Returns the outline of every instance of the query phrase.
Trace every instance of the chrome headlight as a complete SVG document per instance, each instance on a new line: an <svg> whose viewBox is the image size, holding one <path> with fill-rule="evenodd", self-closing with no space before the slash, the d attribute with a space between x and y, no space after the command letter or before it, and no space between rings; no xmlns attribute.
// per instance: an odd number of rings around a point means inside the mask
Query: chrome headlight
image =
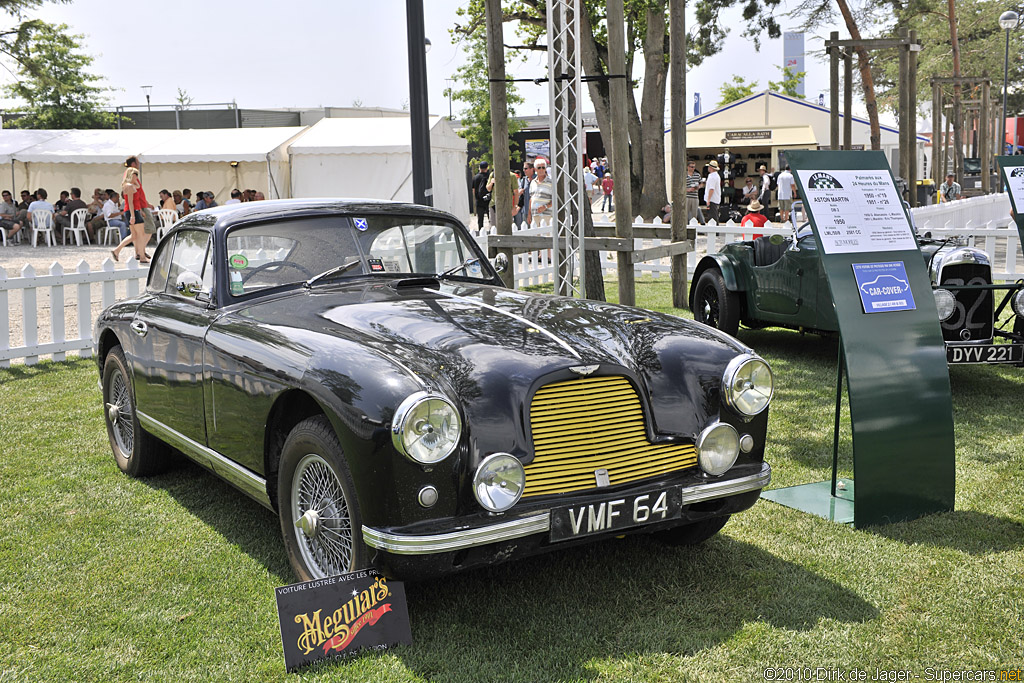
<svg viewBox="0 0 1024 683"><path fill-rule="evenodd" d="M512 455L505 453L497 453L486 457L478 467L473 479L473 492L478 502L487 510L493 512L502 512L512 507L521 497L525 484L525 473L521 462Z"/></svg>
<svg viewBox="0 0 1024 683"><path fill-rule="evenodd" d="M698 462L702 470L711 475L721 475L730 469L737 459L740 446L740 439L737 431L733 426L726 423L716 422L703 430L697 440Z"/></svg>
<svg viewBox="0 0 1024 683"><path fill-rule="evenodd" d="M764 411L770 403L774 389L772 372L766 362L757 356L749 355L741 355L730 361L723 376L722 385L722 394L727 405L744 416L752 417Z"/></svg>
<svg viewBox="0 0 1024 683"><path fill-rule="evenodd" d="M1019 316L1024 317L1024 289L1022 289L1013 296L1012 305L1014 312Z"/></svg>
<svg viewBox="0 0 1024 683"><path fill-rule="evenodd" d="M406 398L397 409L392 424L392 433L393 443L396 449L414 461L423 464L433 464L442 460L455 450L461 435L461 423L457 409L447 398L441 395L424 392L417 392Z"/></svg>
<svg viewBox="0 0 1024 683"><path fill-rule="evenodd" d="M938 313L938 317L940 321L944 321L950 318L953 314L955 310L956 302L954 295L949 290L938 288L933 291L934 298Z"/></svg>

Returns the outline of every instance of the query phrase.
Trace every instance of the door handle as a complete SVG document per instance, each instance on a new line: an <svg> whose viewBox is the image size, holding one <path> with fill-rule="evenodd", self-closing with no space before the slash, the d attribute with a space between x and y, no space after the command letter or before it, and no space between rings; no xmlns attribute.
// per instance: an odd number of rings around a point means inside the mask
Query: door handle
<svg viewBox="0 0 1024 683"><path fill-rule="evenodd" d="M141 337L144 337L148 331L148 327L146 323L142 321L137 320L132 322L130 326L133 332L134 332Z"/></svg>

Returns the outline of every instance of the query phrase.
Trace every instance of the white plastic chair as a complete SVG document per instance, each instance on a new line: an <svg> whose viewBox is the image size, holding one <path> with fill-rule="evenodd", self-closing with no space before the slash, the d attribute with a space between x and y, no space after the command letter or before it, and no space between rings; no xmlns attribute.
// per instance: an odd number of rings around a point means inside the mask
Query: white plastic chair
<svg viewBox="0 0 1024 683"><path fill-rule="evenodd" d="M32 243L33 247L38 246L38 238L41 233L49 246L55 246L54 219L54 214L48 210L42 209L34 211L31 215L32 223Z"/></svg>
<svg viewBox="0 0 1024 683"><path fill-rule="evenodd" d="M169 209L161 209L155 212L159 223L158 228L156 233L158 242L161 240L166 233L178 220L178 216L176 211Z"/></svg>
<svg viewBox="0 0 1024 683"><path fill-rule="evenodd" d="M115 245L119 243L121 239L121 235L118 227L110 225L106 216L103 216L105 226L99 234L98 240L100 244L104 244Z"/></svg>
<svg viewBox="0 0 1024 683"><path fill-rule="evenodd" d="M83 239L86 244L90 243L87 229L85 225L88 213L88 209L82 208L73 211L70 217L70 225L63 228L62 234L64 243L68 245L68 233L70 232L74 235L77 245L82 247Z"/></svg>

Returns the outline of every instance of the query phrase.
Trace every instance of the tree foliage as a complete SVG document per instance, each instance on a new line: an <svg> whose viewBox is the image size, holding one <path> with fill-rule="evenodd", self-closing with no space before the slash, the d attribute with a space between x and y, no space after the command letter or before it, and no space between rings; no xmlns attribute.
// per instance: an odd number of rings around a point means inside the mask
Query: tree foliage
<svg viewBox="0 0 1024 683"><path fill-rule="evenodd" d="M731 82L723 83L720 89L721 97L719 101L719 107L749 96L753 94L758 85L758 81L748 82L742 77L738 75L734 75Z"/></svg>
<svg viewBox="0 0 1024 683"><path fill-rule="evenodd" d="M806 99L804 95L800 94L798 90L801 79L806 75L806 72L794 72L792 68L787 66L783 67L776 66L782 73L782 80L778 82L773 81L769 81L769 90L780 93L795 98Z"/></svg>
<svg viewBox="0 0 1024 683"><path fill-rule="evenodd" d="M670 37L667 30L668 0L625 0L626 74L632 74L636 59L643 59L643 76L641 82L632 81L633 90L643 84L643 94L638 107L635 95L628 102L629 174L616 169L618 183L628 176L633 201L632 214L653 217L667 202L665 179L664 118ZM746 27L743 34L759 46L762 37L778 38L782 33L772 14L781 0L697 0L697 27L688 37L687 61L692 67L700 64L703 59L720 51L729 29L719 21L721 10L742 5ZM507 0L503 3L504 21L514 29L506 32L506 51L520 56L546 50L547 0ZM582 0L580 48L582 67L587 77L609 76L605 0ZM609 83L605 80L594 80L587 84L599 126L608 142L610 126ZM460 11L460 24L453 29L453 36L470 35L484 25L483 0L470 0L466 8ZM484 107L490 106L485 89L473 100ZM465 74L455 76L466 90L471 88Z"/></svg>
<svg viewBox="0 0 1024 683"><path fill-rule="evenodd" d="M453 30L453 39L461 41L468 60L454 73L454 81L460 86L447 88L444 93L451 96L452 100L463 103L461 136L467 140L468 148L476 154L470 163L475 166L480 161L491 162L492 132L485 24L482 20L463 34ZM509 146L513 161L521 161L522 157L511 137L523 128L523 123L516 118L515 106L525 101L513 83L509 83L506 88Z"/></svg>
<svg viewBox="0 0 1024 683"><path fill-rule="evenodd" d="M80 42L84 36L68 33L68 25L53 25L39 22L32 28L32 39L18 61L17 81L3 87L7 94L26 104L12 111L25 115L11 121L11 126L20 128L59 129L112 127L116 121L115 114L100 109L106 101L105 95L110 89L100 85L102 78L85 70L94 59L80 51Z"/></svg>

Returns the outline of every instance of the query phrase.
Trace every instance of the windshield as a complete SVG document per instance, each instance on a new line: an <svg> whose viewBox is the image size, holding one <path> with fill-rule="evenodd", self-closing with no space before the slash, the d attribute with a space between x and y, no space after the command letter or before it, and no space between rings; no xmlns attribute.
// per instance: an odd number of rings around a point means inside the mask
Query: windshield
<svg viewBox="0 0 1024 683"><path fill-rule="evenodd" d="M240 296L262 289L297 283L314 284L346 278L368 276L443 276L458 279L490 281L493 275L462 229L450 222L432 217L367 215L363 216L323 216L285 220L235 228L228 233L226 240L230 294Z"/></svg>

